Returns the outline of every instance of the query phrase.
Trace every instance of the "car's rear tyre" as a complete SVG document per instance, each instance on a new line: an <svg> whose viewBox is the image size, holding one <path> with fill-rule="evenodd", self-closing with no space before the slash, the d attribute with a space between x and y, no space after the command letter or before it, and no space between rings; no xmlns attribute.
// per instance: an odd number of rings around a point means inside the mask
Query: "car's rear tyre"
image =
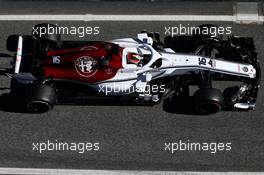
<svg viewBox="0 0 264 175"><path fill-rule="evenodd" d="M56 93L54 88L50 86L46 85L34 85L30 88L29 88L26 94L25 100L26 102L26 108L28 112L35 113L43 113L53 109L54 106L56 102Z"/></svg>
<svg viewBox="0 0 264 175"><path fill-rule="evenodd" d="M211 114L219 112L222 108L223 104L223 96L220 90L213 88L202 88L195 92L194 96L194 108L197 114Z"/></svg>
<svg viewBox="0 0 264 175"><path fill-rule="evenodd" d="M39 39L42 43L46 43L48 47L53 48L51 49L56 49L60 47L61 37L61 35L57 33L56 32L58 27L55 25L46 23L42 23L33 27L32 36L36 38L37 39Z"/></svg>
<svg viewBox="0 0 264 175"><path fill-rule="evenodd" d="M44 101L29 101L27 104L27 109L29 112L36 113L43 113L51 110L52 108L52 106L48 103Z"/></svg>

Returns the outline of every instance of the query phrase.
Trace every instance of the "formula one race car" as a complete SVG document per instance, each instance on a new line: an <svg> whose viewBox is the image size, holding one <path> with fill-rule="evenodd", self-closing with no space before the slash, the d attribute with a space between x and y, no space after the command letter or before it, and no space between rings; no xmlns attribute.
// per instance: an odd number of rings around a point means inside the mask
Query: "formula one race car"
<svg viewBox="0 0 264 175"><path fill-rule="evenodd" d="M163 44L158 33L140 32L136 38L123 38L104 42L100 41L61 41L59 34L48 33L50 27L58 27L50 24L39 24L33 28L40 29L29 36L11 35L7 41L7 49L15 53L13 65L13 73L7 74L11 79L10 93L14 100L23 105L28 112L45 112L51 110L55 104L95 104L99 103L110 104L152 105L172 96L191 97L192 101L188 107L193 109L199 114L206 114L215 113L221 110L233 110L237 109L246 110L254 109L258 90L260 85L260 69L252 38L229 36L225 39L204 35L166 37Z"/></svg>

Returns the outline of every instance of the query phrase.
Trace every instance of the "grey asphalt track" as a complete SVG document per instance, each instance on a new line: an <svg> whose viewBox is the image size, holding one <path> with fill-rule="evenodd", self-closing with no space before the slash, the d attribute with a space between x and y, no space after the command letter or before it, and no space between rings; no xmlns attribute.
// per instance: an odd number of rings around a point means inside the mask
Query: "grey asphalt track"
<svg viewBox="0 0 264 175"><path fill-rule="evenodd" d="M264 171L264 91L261 87L259 94L256 110L248 112L231 112L225 111L214 115L204 116L181 114L164 110L163 103L153 107L131 106L56 106L53 111L42 114L30 114L11 112L0 110L0 167L59 168L105 169L140 170L168 170L203 171ZM144 28L150 31L158 31L164 35L164 26L178 26L177 22L170 23L146 22L91 22L87 23L81 22L56 23L65 26L100 26L100 36L87 36L81 40L106 40L123 37L132 37ZM81 154L74 152L56 151L45 152L41 154L32 150L32 142L44 142L48 140L67 142L100 142L100 150L95 152L88 152ZM209 152L189 151L177 152L173 154L164 151L164 142L177 142L180 140L194 142L232 142L232 151L224 151L213 154ZM262 68L264 63L263 41L263 25L240 25L229 23L213 23L222 26L231 26L233 34L254 37ZM33 25L39 22L0 22L0 51L5 52L5 40L9 34L29 34ZM9 82L8 77L0 76L1 93L8 92ZM80 40L77 36L64 36L64 39ZM1 58L0 65L6 66L9 61ZM182 23L185 25L189 24L195 26L202 23Z"/></svg>

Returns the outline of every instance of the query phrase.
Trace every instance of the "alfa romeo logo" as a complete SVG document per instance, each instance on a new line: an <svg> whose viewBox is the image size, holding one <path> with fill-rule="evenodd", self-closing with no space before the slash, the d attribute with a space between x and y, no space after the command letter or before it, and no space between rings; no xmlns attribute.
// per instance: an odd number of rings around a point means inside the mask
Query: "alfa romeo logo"
<svg viewBox="0 0 264 175"><path fill-rule="evenodd" d="M89 77L94 75L97 71L98 66L98 62L93 58L88 56L84 56L79 58L75 61L75 67L78 74L84 77Z"/></svg>

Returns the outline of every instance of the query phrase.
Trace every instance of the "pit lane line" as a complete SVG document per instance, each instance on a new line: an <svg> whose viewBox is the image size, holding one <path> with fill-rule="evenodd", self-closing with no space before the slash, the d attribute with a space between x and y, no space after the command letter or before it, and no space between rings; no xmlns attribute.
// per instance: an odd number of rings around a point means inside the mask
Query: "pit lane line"
<svg viewBox="0 0 264 175"><path fill-rule="evenodd" d="M263 173L259 172L191 172L185 171L187 172L181 171L177 171L179 172L173 171L137 171L131 170L133 171L123 170L85 170L65 169L47 169L27 168L0 168L0 174L25 174L30 175L34 174L43 175L83 175L87 174L92 175L140 175L263 175Z"/></svg>

